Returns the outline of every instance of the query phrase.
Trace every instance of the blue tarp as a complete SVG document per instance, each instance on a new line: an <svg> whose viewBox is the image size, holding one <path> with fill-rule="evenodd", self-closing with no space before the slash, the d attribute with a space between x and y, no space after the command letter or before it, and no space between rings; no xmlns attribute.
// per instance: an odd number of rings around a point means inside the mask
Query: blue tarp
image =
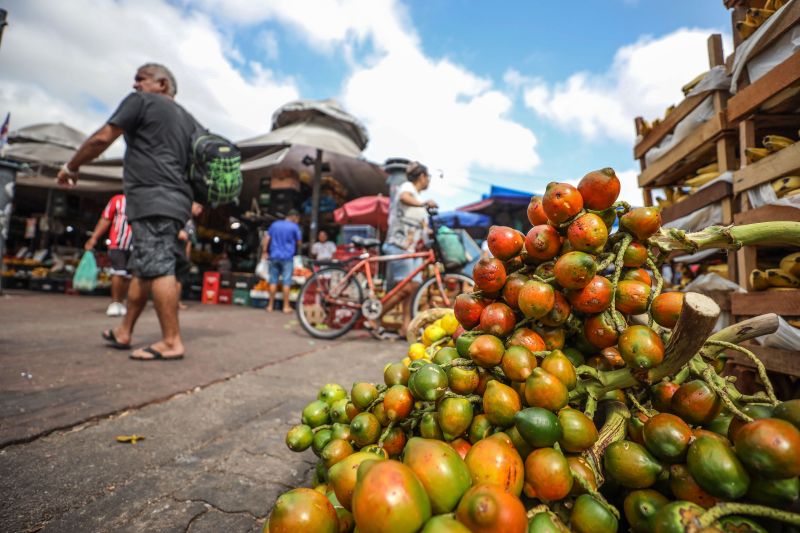
<svg viewBox="0 0 800 533"><path fill-rule="evenodd" d="M491 217L478 213L459 211L450 211L440 213L434 218L437 223L443 224L451 228L488 227L491 223Z"/></svg>
<svg viewBox="0 0 800 533"><path fill-rule="evenodd" d="M532 193L493 185L490 187L490 191L488 195L483 195L483 198L486 199L492 197L512 197L517 196L526 198L529 201L532 196L536 196Z"/></svg>

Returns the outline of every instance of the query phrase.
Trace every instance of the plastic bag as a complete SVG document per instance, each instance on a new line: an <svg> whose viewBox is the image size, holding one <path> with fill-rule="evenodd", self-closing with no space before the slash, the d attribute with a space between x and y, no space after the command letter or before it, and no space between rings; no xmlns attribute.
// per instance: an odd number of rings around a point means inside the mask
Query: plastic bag
<svg viewBox="0 0 800 533"><path fill-rule="evenodd" d="M83 255L81 260L75 272L73 279L73 288L80 291L93 291L97 285L97 278L98 270L94 254L90 251L86 251Z"/></svg>
<svg viewBox="0 0 800 533"><path fill-rule="evenodd" d="M255 271L255 275L264 280L269 280L269 261L266 259L261 259L257 265Z"/></svg>
<svg viewBox="0 0 800 533"><path fill-rule="evenodd" d="M445 226L438 228L436 237L441 253L445 268L449 270L459 268L468 262L464 245L459 235L449 228Z"/></svg>

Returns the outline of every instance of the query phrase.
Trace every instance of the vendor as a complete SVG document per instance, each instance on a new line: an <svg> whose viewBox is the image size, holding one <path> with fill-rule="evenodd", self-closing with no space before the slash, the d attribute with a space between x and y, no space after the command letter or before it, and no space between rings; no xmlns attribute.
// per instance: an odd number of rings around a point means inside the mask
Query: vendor
<svg viewBox="0 0 800 533"><path fill-rule="evenodd" d="M337 249L335 243L331 242L326 231L320 230L318 234L317 241L311 246L311 256L317 261L330 261Z"/></svg>

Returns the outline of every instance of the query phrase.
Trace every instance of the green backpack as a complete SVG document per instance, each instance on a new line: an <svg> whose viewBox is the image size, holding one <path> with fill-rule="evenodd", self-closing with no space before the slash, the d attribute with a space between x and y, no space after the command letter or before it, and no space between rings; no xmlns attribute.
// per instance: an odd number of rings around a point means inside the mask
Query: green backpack
<svg viewBox="0 0 800 533"><path fill-rule="evenodd" d="M211 133L206 130L200 130L193 139L192 146L190 176L195 201L214 207L230 203L238 203L238 198L241 192L243 180L240 167L241 163L241 154L237 147L230 141L218 135Z"/></svg>

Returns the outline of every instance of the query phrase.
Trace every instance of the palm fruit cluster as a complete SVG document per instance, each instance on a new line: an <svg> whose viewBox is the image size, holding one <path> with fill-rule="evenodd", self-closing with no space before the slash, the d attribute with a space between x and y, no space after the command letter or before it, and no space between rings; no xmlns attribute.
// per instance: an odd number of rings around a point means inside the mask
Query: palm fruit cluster
<svg viewBox="0 0 800 533"><path fill-rule="evenodd" d="M686 324L683 293L662 292L659 264L663 256L652 237L660 230L660 214L655 208L631 208L616 200L621 186L612 168L588 173L576 186L551 182L542 198L533 198L527 213L533 226L526 236L508 227L491 227L487 241L493 257L482 259L474 269L475 291L457 297L454 309L427 326L404 358L386 365L382 384L325 385L286 437L287 446L298 453L310 448L319 458L314 487L293 489L278 498L264 532L565 532L792 531L800 522L796 509L800 490L800 400L779 402L760 366L767 390L746 397L722 376L716 353L737 345L708 340L709 349L671 370L670 337ZM670 369L660 380L650 379L665 367ZM620 231L609 233L617 221Z"/></svg>

